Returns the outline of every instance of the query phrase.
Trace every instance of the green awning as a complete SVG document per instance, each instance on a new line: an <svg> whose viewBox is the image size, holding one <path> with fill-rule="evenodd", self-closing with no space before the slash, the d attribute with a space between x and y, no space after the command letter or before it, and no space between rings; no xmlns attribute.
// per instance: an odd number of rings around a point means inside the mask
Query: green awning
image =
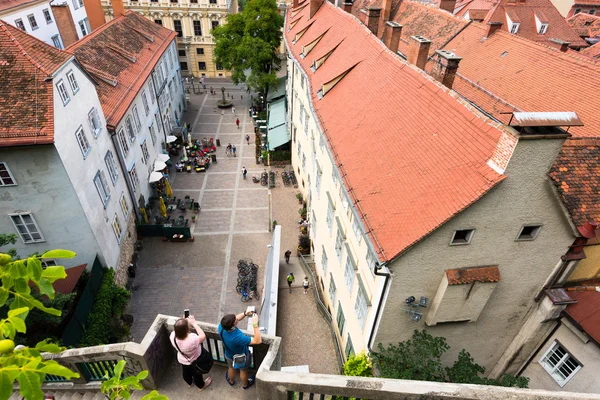
<svg viewBox="0 0 600 400"><path fill-rule="evenodd" d="M267 125L268 129L267 133L268 135L268 149L272 150L290 141L288 134L286 122L286 114L285 99L284 98L274 101L269 104L269 112Z"/></svg>
<svg viewBox="0 0 600 400"><path fill-rule="evenodd" d="M278 79L278 84L277 88L273 89L270 90L267 96L267 101L270 102L286 95L286 88L287 76Z"/></svg>

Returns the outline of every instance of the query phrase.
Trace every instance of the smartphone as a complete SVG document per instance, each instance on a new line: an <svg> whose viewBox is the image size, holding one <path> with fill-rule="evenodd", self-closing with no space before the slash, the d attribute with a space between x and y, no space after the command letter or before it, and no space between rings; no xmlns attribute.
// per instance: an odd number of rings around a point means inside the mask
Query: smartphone
<svg viewBox="0 0 600 400"><path fill-rule="evenodd" d="M187 318L189 317L190 313L189 314L189 309L184 309L184 317Z"/></svg>

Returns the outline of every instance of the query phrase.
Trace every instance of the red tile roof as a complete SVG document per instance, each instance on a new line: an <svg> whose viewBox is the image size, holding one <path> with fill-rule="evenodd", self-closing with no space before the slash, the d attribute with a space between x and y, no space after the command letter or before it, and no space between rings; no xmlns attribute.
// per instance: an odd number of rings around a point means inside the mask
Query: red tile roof
<svg viewBox="0 0 600 400"><path fill-rule="evenodd" d="M367 219L371 237L381 246L380 259L391 260L476 201L506 177L492 170L488 163L492 158L496 164L506 164L517 140L500 125L492 122L445 87L420 70L394 55L353 16L325 1L312 19L308 21L309 7L299 12L304 16L290 31L285 27L285 38L291 55L308 75L311 100L317 117L335 156L336 164L343 167L344 183ZM325 84L353 67L344 78L320 99L317 92ZM311 53L300 59L301 48L326 32ZM315 72L311 71L312 62L331 51L336 45L335 50ZM293 45L295 35L311 23L310 29Z"/></svg>
<svg viewBox="0 0 600 400"><path fill-rule="evenodd" d="M600 59L600 42L599 42L595 44L594 45L580 51L580 54L589 57L593 59Z"/></svg>
<svg viewBox="0 0 600 400"><path fill-rule="evenodd" d="M575 225L581 226L590 220L600 222L600 169L600 139L573 139L566 141L551 170L550 176L558 190L563 201Z"/></svg>
<svg viewBox="0 0 600 400"><path fill-rule="evenodd" d="M17 7L30 4L41 3L49 3L50 0L41 0L43 1L37 0L0 0L0 12L3 11L11 9Z"/></svg>
<svg viewBox="0 0 600 400"><path fill-rule="evenodd" d="M598 104L600 100L600 63L573 52L564 53L503 31L498 31L485 40L486 28L483 24L473 22L444 47L462 57L454 85L455 90L484 109L500 121L507 122L510 116L501 112L516 110L531 112L558 111L576 111L583 123L584 127L570 127L569 133L581 137L593 137L600 136L600 118L598 118ZM542 66L544 72L540 73Z"/></svg>
<svg viewBox="0 0 600 400"><path fill-rule="evenodd" d="M53 143L54 138L53 99L53 83L51 79L52 74L72 57L68 54L55 48L0 20L0 84L0 147L11 146Z"/></svg>
<svg viewBox="0 0 600 400"><path fill-rule="evenodd" d="M100 77L108 76L116 78L117 85L113 86L99 78L97 89L103 111L107 120L107 124L115 126L119 123L149 76L153 68L177 34L173 31L162 27L132 11L128 11L123 15L112 20L66 49L69 52L74 54L79 62L93 75ZM134 63L129 58L122 55L130 52L136 58ZM152 36L153 42L147 39ZM114 51L119 48L125 51Z"/></svg>
<svg viewBox="0 0 600 400"><path fill-rule="evenodd" d="M457 17L463 17L467 11L474 10L489 10L484 22L500 22L503 24L501 29L508 32L510 28L507 21L506 15L508 14L512 21L519 22L520 26L516 35L538 42L548 44L551 39L558 39L570 43L571 48L586 47L589 45L577 35L554 6L550 0L531 0L511 2L507 0L493 0L489 1L481 0L476 0L469 2L464 2L457 5ZM539 35L535 19L535 15L543 22L548 23L547 33Z"/></svg>
<svg viewBox="0 0 600 400"><path fill-rule="evenodd" d="M589 37L593 38L596 37L600 37L600 16L587 14L588 13L579 13L567 19L567 22L574 31L581 37Z"/></svg>
<svg viewBox="0 0 600 400"><path fill-rule="evenodd" d="M572 299L577 300L577 303L569 305L565 310L568 316L580 326L596 343L600 344L600 293L596 292L569 292L569 295Z"/></svg>
<svg viewBox="0 0 600 400"><path fill-rule="evenodd" d="M469 22L461 18L457 18L445 11L438 8L434 5L430 5L406 0L401 2L396 0L393 0L390 16L390 20L403 25L401 36L398 49L404 54L408 53L409 40L410 36L418 35L426 38L432 41L429 52L430 55L439 49ZM352 14L359 18L360 10L370 6L377 7L383 7L384 0L358 0L354 2L352 9ZM383 36L385 22L381 16L377 37L382 38Z"/></svg>
<svg viewBox="0 0 600 400"><path fill-rule="evenodd" d="M474 267L446 270L446 274L449 285L469 284L475 282L480 282L484 283L489 282L499 282L501 279L498 266L487 266L485 267Z"/></svg>
<svg viewBox="0 0 600 400"><path fill-rule="evenodd" d="M83 264L75 267L65 269L66 275L67 275L65 279L60 279L54 282L53 285L55 292L66 294L72 293L81 275L86 268L87 264Z"/></svg>

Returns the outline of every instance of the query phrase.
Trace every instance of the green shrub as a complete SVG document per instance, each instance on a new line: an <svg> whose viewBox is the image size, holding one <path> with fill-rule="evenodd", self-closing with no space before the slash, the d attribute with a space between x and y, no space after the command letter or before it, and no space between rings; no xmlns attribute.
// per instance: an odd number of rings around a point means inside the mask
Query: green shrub
<svg viewBox="0 0 600 400"><path fill-rule="evenodd" d="M354 376L369 377L373 377L373 368L372 363L368 356L363 352L357 355L351 355L347 360L343 368L343 374L346 376Z"/></svg>
<svg viewBox="0 0 600 400"><path fill-rule="evenodd" d="M279 150L281 151L272 151L270 157L271 161L290 161L291 159L291 151Z"/></svg>
<svg viewBox="0 0 600 400"><path fill-rule="evenodd" d="M105 274L99 291L94 303L92 310L88 316L80 344L82 346L92 346L106 344L120 340L124 333L123 329L114 326L113 317L120 317L127 305L130 296L130 292L116 285L114 281L114 270L109 269Z"/></svg>

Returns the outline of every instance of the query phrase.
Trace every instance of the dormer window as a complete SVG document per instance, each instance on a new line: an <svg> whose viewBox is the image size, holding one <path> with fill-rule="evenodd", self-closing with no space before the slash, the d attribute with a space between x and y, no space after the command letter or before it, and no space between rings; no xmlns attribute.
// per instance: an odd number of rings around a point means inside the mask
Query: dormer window
<svg viewBox="0 0 600 400"><path fill-rule="evenodd" d="M546 33L547 32L548 24L546 23L542 23L539 28L538 33L539 34L541 35Z"/></svg>
<svg viewBox="0 0 600 400"><path fill-rule="evenodd" d="M511 28L510 33L515 34L517 34L519 30L520 24L521 23L513 23L511 26Z"/></svg>

